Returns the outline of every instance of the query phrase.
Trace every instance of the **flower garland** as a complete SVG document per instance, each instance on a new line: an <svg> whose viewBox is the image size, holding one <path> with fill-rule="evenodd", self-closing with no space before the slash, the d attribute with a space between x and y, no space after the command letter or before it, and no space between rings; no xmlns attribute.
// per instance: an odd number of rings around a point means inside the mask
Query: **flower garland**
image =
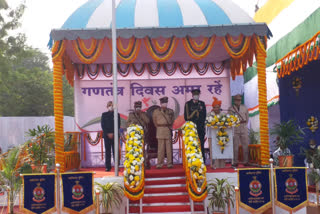
<svg viewBox="0 0 320 214"><path fill-rule="evenodd" d="M186 183L188 192L193 201L202 201L206 198L207 194L206 167L204 163L203 164L203 159L200 146L200 142L198 136L196 126L193 122L188 121L182 126L183 140L183 144L182 148L183 152L183 164L186 174Z"/></svg>
<svg viewBox="0 0 320 214"><path fill-rule="evenodd" d="M144 142L143 138L144 132L142 127L138 125L130 125L127 129L126 142L125 149L126 147L126 152L124 166L124 177L125 195L131 200L138 200L142 198L144 194L144 158L143 154Z"/></svg>
<svg viewBox="0 0 320 214"><path fill-rule="evenodd" d="M93 140L91 137L90 133L88 132L89 133L85 133L87 139L89 144L92 146L95 146L101 141L102 137L102 132L97 132L96 138Z"/></svg>
<svg viewBox="0 0 320 214"><path fill-rule="evenodd" d="M206 125L207 127L211 127L215 129L224 129L234 127L238 127L240 124L240 120L238 116L237 115L229 114L222 114L216 115L213 111L211 112L210 112L206 118Z"/></svg>
<svg viewBox="0 0 320 214"><path fill-rule="evenodd" d="M318 128L318 119L316 117L312 116L307 120L307 125L308 127L311 131L313 134Z"/></svg>
<svg viewBox="0 0 320 214"><path fill-rule="evenodd" d="M302 44L291 51L285 56L277 61L276 64L277 65L276 69L278 76L278 78L282 78L287 75L291 75L291 73L300 69L305 65L306 65L310 62L318 59L320 52L320 32L318 32L310 39L303 44Z"/></svg>
<svg viewBox="0 0 320 214"><path fill-rule="evenodd" d="M215 75L219 75L223 73L225 67L225 63L223 63L218 67L213 63L187 63L169 62L164 63L142 63L118 64L117 67L118 73L123 77L128 76L132 71L136 76L140 76L146 72L153 76L157 76L162 68L166 75L171 76L178 71L182 74L186 76L194 72L198 73L201 76L206 74L210 69ZM77 74L80 79L84 78L85 74L92 80L96 79L99 75L101 71L104 76L108 78L112 76L112 64L95 64L95 67L91 68L92 65L83 64L79 64L75 63L74 66Z"/></svg>
<svg viewBox="0 0 320 214"><path fill-rule="evenodd" d="M217 143L220 147L221 152L223 155L224 150L227 145L228 141L229 143L229 138L228 133L224 130L226 129L221 128L217 133L216 137L217 139Z"/></svg>

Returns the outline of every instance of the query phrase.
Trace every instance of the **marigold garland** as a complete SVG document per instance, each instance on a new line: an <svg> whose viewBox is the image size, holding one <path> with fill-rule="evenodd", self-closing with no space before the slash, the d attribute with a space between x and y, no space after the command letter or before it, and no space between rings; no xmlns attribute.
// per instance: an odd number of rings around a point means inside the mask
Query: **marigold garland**
<svg viewBox="0 0 320 214"><path fill-rule="evenodd" d="M196 126L193 122L188 121L182 126L183 140L183 144L182 148L183 152L183 164L186 174L186 186L189 194L193 201L202 201L206 198L207 194L206 167L204 163L203 164L203 159L200 146L200 142L198 136Z"/></svg>
<svg viewBox="0 0 320 214"><path fill-rule="evenodd" d="M310 39L303 44L291 51L285 56L277 61L276 64L276 68L278 76L278 78L282 78L287 75L291 75L291 73L300 69L305 65L306 65L310 62L318 59L320 52L320 32L318 32Z"/></svg>
<svg viewBox="0 0 320 214"><path fill-rule="evenodd" d="M125 64L129 64L134 62L136 59L138 57L141 45L141 39L138 39L134 37L131 37L127 48L124 48L122 42L121 43L121 38L117 39L117 57L119 61ZM110 48L111 51L112 49L112 41L109 39L107 40Z"/></svg>
<svg viewBox="0 0 320 214"><path fill-rule="evenodd" d="M64 139L63 116L63 90L62 92L63 84L62 80L63 72L63 65L62 58L64 54L65 50L65 41L55 41L54 45L52 50L53 72L54 103L55 126L55 145L56 143L55 150L55 163L59 163L61 166L61 172L64 172L65 169L63 164L65 160L64 155Z"/></svg>
<svg viewBox="0 0 320 214"><path fill-rule="evenodd" d="M124 166L124 177L125 195L131 200L138 200L142 198L144 194L144 157L143 152L144 142L143 138L144 134L143 127L136 125L130 125L127 129L126 144L125 146L126 150Z"/></svg>
<svg viewBox="0 0 320 214"><path fill-rule="evenodd" d="M91 146L95 146L99 144L99 143L102 139L102 132L97 132L96 138L93 140L91 137L90 133L88 132L89 133L85 133L86 137L88 141Z"/></svg>
<svg viewBox="0 0 320 214"><path fill-rule="evenodd" d="M74 84L74 66L70 58L67 54L64 54L63 59L63 64L65 68L65 75L69 83L73 88Z"/></svg>
<svg viewBox="0 0 320 214"><path fill-rule="evenodd" d="M234 41L232 37L229 35L226 36L221 38L222 43L225 49L231 57L232 59L230 63L231 73L232 79L235 79L236 74L239 74L241 70L245 71L247 66L246 67L247 63L252 66L253 55L256 53L255 50L256 43L255 40L251 38L256 36L248 36L244 37L243 35L240 35L238 39Z"/></svg>
<svg viewBox="0 0 320 214"><path fill-rule="evenodd" d="M157 40L153 40L148 37L145 38L144 41L146 47L149 54L155 61L160 62L164 62L170 59L173 55L178 45L178 41L180 41L174 37L174 36L172 37L167 39L165 39L170 41L169 45L165 45L162 47L159 45Z"/></svg>
<svg viewBox="0 0 320 214"><path fill-rule="evenodd" d="M198 60L205 58L211 51L213 46L214 45L216 36L214 34L212 37L208 38L203 38L202 43L198 44L194 39L188 36L187 37L182 39L183 44L186 51L191 58Z"/></svg>
<svg viewBox="0 0 320 214"><path fill-rule="evenodd" d="M100 39L96 45L94 46L93 47L91 44L90 49L87 49L84 43L81 39L76 39L78 40L73 40L72 45L74 52L83 63L87 64L91 64L95 62L101 54L101 53L104 48L105 39Z"/></svg>
<svg viewBox="0 0 320 214"><path fill-rule="evenodd" d="M259 103L259 107L260 115L259 113L260 125L260 132L261 152L261 164L264 165L268 165L269 163L269 130L268 123L269 125L268 119L267 98L266 77L265 73L266 65L266 49L265 44L263 44L258 36L254 36L254 40L257 53L256 59L257 57L257 65L258 85L259 85L258 89L259 99L258 97ZM264 40L266 40L266 37L264 37Z"/></svg>
<svg viewBox="0 0 320 214"><path fill-rule="evenodd" d="M134 64L136 63L128 64L118 64L117 68L119 74L123 77L129 76L130 72L134 72L135 75L140 76L146 72L153 76L157 76L162 68L167 76L172 76L176 71L180 71L180 73L186 76L188 75L195 69L199 75L205 75L210 68L215 75L219 75L223 73L224 69L224 62L218 67L213 63L203 63L203 66L200 67L200 65L196 63L181 63L174 62L170 63L152 63ZM79 64L75 63L77 64L71 65L75 67L75 71L79 78L79 79L83 79L86 73L91 80L96 79L99 75L101 71L104 76L108 78L112 76L112 64L96 64L94 69L91 69L91 65L83 64ZM73 76L71 77L71 73L69 77L73 80Z"/></svg>

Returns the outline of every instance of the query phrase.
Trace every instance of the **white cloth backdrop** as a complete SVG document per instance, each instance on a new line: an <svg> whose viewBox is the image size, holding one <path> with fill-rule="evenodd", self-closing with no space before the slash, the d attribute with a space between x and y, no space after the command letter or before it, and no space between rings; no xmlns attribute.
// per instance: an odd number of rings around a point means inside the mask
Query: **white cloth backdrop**
<svg viewBox="0 0 320 214"><path fill-rule="evenodd" d="M2 152L6 152L10 148L25 143L29 138L24 135L30 129L36 128L38 126L49 125L54 130L54 116L49 116L47 117L0 117L0 145ZM64 116L64 131L78 131L74 121L74 117Z"/></svg>

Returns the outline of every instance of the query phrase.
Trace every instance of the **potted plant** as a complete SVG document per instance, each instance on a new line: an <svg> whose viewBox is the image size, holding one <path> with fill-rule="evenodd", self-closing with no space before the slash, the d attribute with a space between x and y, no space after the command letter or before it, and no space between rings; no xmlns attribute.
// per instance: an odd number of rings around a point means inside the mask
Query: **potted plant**
<svg viewBox="0 0 320 214"><path fill-rule="evenodd" d="M124 187L119 184L120 183L112 182L104 184L103 184L96 182L95 183L95 184L99 190L102 199L100 201L100 197L99 199L95 198L95 200L99 200L99 205L103 204L102 205L102 206L104 209L106 214L111 213L112 210L115 205L118 209L119 208L122 202L122 200L124 196Z"/></svg>
<svg viewBox="0 0 320 214"><path fill-rule="evenodd" d="M259 144L259 137L260 135L258 131L253 131L255 130L251 129L249 131L249 138L250 144L254 145Z"/></svg>
<svg viewBox="0 0 320 214"><path fill-rule="evenodd" d="M9 195L9 209L8 213L13 214L14 202L19 193L21 187L22 181L21 177L20 176L21 173L28 173L32 172L30 166L25 163L23 158L24 156L24 151L23 147L14 147L8 152L0 156L0 185L1 189L8 191Z"/></svg>
<svg viewBox="0 0 320 214"><path fill-rule="evenodd" d="M25 134L30 137L31 137L31 141L30 139L26 144L29 158L31 161L31 166L34 172L47 172L47 164L49 163L53 163L52 159L54 159L54 134L53 129L48 126L49 125L46 125L42 126L37 126L37 128L33 129L29 129L29 131Z"/></svg>
<svg viewBox="0 0 320 214"><path fill-rule="evenodd" d="M290 146L303 141L304 139L303 135L304 136L305 134L302 128L296 124L294 120L290 120L288 121L284 121L278 124L275 124L273 128L271 130L270 134L276 136L276 144L277 148L278 148L274 154L275 164L280 166L281 167L291 167L293 164L293 156L289 148L289 146Z"/></svg>
<svg viewBox="0 0 320 214"><path fill-rule="evenodd" d="M209 207L213 212L213 214L223 214L225 213L225 209L226 207L230 207L230 204L234 207L235 186L229 183L227 179L228 178L222 179L215 178L212 182L208 183L208 193Z"/></svg>

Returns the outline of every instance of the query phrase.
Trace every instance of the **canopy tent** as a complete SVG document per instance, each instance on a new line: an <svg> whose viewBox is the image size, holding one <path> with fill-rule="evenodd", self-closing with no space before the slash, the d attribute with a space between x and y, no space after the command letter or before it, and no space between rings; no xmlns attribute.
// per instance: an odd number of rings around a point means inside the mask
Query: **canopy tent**
<svg viewBox="0 0 320 214"><path fill-rule="evenodd" d="M195 64L200 63L207 63L224 62L229 65L232 78L241 70L245 70L248 64L252 65L253 58L256 57L258 70L260 115L261 158L264 165L268 164L269 154L268 125L268 115L266 93L265 63L267 38L272 35L266 24L256 23L230 0L116 0L117 31L117 48L118 72L123 73L120 64L135 68L137 64L146 63L161 62L163 67L167 63L188 62L194 65L186 69L180 66L180 70L190 72L197 72ZM76 70L73 65L80 64L103 64L99 67L103 73L105 64L111 63L111 0L90 0L73 13L61 28L52 30L51 34L52 54L54 77L54 102L56 137L56 162L64 162L63 151L63 128L62 75L66 74L69 83L73 84ZM153 69L148 70L154 75L164 71L159 69L155 74Z"/></svg>

